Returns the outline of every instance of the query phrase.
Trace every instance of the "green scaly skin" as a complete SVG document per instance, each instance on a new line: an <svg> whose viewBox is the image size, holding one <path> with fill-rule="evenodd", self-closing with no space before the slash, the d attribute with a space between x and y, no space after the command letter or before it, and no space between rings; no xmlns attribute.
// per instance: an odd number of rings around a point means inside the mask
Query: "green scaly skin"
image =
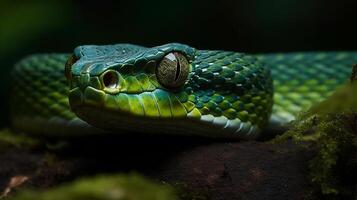
<svg viewBox="0 0 357 200"><path fill-rule="evenodd" d="M90 45L77 47L67 65L67 81L64 75L65 64L70 56L69 54L52 54L31 56L21 61L15 68L13 74L14 80L11 101L12 120L14 128L33 133L72 136L80 134L111 132L118 133L141 132L150 133L199 135L207 137L216 137L254 139L271 123L276 127L294 119L298 112L326 98L339 86L347 81L353 64L357 62L357 52L327 52L249 55L238 52L198 50L183 44L173 43L151 48L127 44L99 46ZM187 80L182 87L171 89L163 87L156 78L156 68L165 55L171 52L179 52L185 56L190 64L190 72ZM106 88L102 76L109 71L116 71L119 75L118 86L114 88Z"/></svg>

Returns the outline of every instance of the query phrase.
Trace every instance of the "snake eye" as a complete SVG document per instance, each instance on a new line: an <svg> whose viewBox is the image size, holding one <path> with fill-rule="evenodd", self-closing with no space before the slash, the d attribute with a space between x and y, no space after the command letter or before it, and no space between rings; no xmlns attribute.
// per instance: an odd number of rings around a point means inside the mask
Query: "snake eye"
<svg viewBox="0 0 357 200"><path fill-rule="evenodd" d="M185 56L181 53L177 52L171 52L166 55L161 61L158 66L156 70L156 76L159 83L163 86L167 88L177 88L183 85L187 79L188 78L189 70L189 63Z"/></svg>
<svg viewBox="0 0 357 200"><path fill-rule="evenodd" d="M118 87L119 83L119 76L117 72L113 70L109 70L105 72L104 73L102 76L102 82L105 88L110 89L116 89Z"/></svg>

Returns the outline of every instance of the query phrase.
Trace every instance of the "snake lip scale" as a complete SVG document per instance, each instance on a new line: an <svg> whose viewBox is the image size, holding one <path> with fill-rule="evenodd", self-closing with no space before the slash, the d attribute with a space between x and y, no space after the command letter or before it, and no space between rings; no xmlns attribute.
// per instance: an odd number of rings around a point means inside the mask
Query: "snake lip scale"
<svg viewBox="0 0 357 200"><path fill-rule="evenodd" d="M347 80L351 72L351 67L357 60L357 52L310 52L278 54L266 54L250 55L233 51L198 50L187 45L176 43L171 43L150 48L129 44L103 45L88 45L76 47L72 54L42 54L30 56L19 62L13 70L13 80L11 96L11 118L14 127L26 132L56 136L70 136L111 132L118 133L141 132L155 134L174 134L197 135L207 137L222 138L254 139L262 134L267 126L281 126L294 119L298 112L324 99Z"/></svg>

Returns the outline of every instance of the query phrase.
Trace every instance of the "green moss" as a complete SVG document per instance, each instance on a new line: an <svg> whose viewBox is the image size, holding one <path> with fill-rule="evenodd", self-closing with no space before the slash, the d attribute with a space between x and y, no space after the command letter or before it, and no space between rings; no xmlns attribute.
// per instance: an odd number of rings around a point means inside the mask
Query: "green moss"
<svg viewBox="0 0 357 200"><path fill-rule="evenodd" d="M131 174L129 175L121 175L99 176L92 178L85 178L66 185L60 186L56 188L41 192L42 191L36 191L30 190L21 192L10 200L34 200L32 199L41 200L84 200L173 200L177 199L171 187L154 183L136 174Z"/></svg>
<svg viewBox="0 0 357 200"><path fill-rule="evenodd" d="M296 121L292 122L292 128L284 134L276 138L273 142L278 143L284 141L289 138L293 138L297 142L302 144L308 141L312 142L317 149L317 155L309 162L309 176L313 184L317 186L318 190L325 195L345 195L340 192L349 193L354 189L349 188L348 184L356 184L354 183L346 183L346 177L343 177L346 169L345 163L353 159L357 152L357 84L353 83L341 88L334 93L331 97L317 105L313 106L309 111L300 115ZM352 166L351 174L356 173L357 166ZM354 176L353 174L349 176Z"/></svg>
<svg viewBox="0 0 357 200"><path fill-rule="evenodd" d="M7 129L2 129L4 130L0 130L0 151L5 151L12 148L31 149L41 145L42 143L41 141L23 134L20 134L14 133L11 131Z"/></svg>
<svg viewBox="0 0 357 200"><path fill-rule="evenodd" d="M310 163L310 174L313 183L320 185L321 192L324 194L337 194L342 184L340 179L338 170L344 170L343 167L338 167L340 162L349 158L357 149L357 134L350 129L356 122L357 115L341 114L343 115L333 115L320 119L316 128L316 132L319 136L317 146L319 150L315 158Z"/></svg>

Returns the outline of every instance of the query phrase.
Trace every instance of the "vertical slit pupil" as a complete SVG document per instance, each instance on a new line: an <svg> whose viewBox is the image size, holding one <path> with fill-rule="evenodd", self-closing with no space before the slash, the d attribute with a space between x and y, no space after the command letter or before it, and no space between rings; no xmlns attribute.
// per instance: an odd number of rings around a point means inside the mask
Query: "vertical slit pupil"
<svg viewBox="0 0 357 200"><path fill-rule="evenodd" d="M176 56L177 62L176 66L175 81L179 80L178 79L180 74L181 68L180 61L179 58L178 60Z"/></svg>

